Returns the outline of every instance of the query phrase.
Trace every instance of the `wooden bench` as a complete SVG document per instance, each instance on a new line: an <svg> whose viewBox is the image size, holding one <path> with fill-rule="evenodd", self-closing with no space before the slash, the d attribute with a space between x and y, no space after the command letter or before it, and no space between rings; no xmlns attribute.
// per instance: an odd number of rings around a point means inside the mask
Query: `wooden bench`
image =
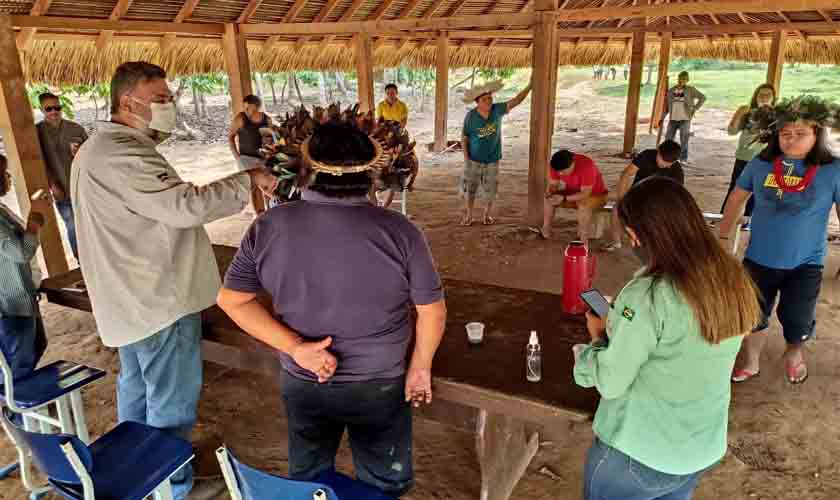
<svg viewBox="0 0 840 500"><path fill-rule="evenodd" d="M589 341L584 318L562 314L560 295L445 279L448 313L446 333L435 359L433 385L436 404L460 405L477 410L476 427L476 444L482 473L481 498L488 500L507 500L539 448L539 435L530 429L551 426L557 429L562 422L591 420L600 398L595 390L579 388L574 382L572 371L574 361L572 345ZM272 350L241 331L223 311L215 306L202 312L203 333L202 354L205 361L281 379L281 370ZM82 273L78 269L44 280L41 288L50 302L85 311L92 311L86 292L78 287ZM531 330L539 331L543 355L543 380L538 383L527 382L525 376L525 347ZM466 339L465 324L471 321L483 321L486 326L483 344L471 346ZM219 270L224 273L237 249L233 247L214 245ZM270 306L269 297L262 295L259 299ZM442 421L451 423L452 418L444 414Z"/></svg>

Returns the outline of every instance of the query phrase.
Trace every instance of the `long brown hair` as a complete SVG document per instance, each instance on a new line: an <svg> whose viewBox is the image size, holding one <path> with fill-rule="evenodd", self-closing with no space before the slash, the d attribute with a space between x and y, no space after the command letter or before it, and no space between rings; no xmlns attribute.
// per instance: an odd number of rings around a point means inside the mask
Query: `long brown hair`
<svg viewBox="0 0 840 500"><path fill-rule="evenodd" d="M623 225L633 230L642 245L651 255L645 274L653 278L654 286L663 281L672 285L693 309L703 338L711 344L717 344L726 339L748 333L759 323L760 313L757 289L739 261L723 249L706 224L701 211L691 194L680 184L664 177L652 177L633 187L618 204L618 216Z"/></svg>
<svg viewBox="0 0 840 500"><path fill-rule="evenodd" d="M758 101L757 101L759 93L763 90L768 89L773 92L773 97L771 105L775 106L777 99L777 93L774 85L770 83L765 83L758 86L755 90L753 94L752 98L750 102L750 109L754 109L758 108Z"/></svg>

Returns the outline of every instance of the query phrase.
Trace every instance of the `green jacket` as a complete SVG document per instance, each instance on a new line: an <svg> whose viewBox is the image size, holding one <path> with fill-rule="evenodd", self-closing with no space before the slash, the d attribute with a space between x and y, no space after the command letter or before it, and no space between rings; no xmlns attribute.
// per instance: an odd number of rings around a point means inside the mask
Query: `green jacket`
<svg viewBox="0 0 840 500"><path fill-rule="evenodd" d="M575 382L582 387L596 387L602 397L594 421L594 432L602 441L657 471L680 475L694 473L713 465L724 456L727 445L728 414L731 390L730 375L743 337L730 338L717 345L708 344L702 337L692 309L669 283L661 282L654 286L651 278L638 274L616 298L607 321L608 347L587 346L580 354L574 370Z"/></svg>

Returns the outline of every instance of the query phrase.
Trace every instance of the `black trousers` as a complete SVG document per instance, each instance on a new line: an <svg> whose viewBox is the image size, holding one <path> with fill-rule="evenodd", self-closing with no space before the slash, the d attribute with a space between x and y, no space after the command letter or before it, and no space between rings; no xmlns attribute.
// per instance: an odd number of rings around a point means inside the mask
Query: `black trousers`
<svg viewBox="0 0 840 500"><path fill-rule="evenodd" d="M730 194L734 189L739 178L748 162L743 160L737 160L736 158L728 190L720 210L721 215L723 213ZM748 200L744 214L745 216L750 217L753 211L755 203L755 197L751 196Z"/></svg>
<svg viewBox="0 0 840 500"><path fill-rule="evenodd" d="M359 382L321 384L299 379L284 373L282 394L287 412L289 432L289 474L292 479L311 480L321 472L334 467L336 454L345 430L347 429L357 478L397 497L409 490L413 483L412 448L412 421L411 408L404 398L405 377Z"/></svg>

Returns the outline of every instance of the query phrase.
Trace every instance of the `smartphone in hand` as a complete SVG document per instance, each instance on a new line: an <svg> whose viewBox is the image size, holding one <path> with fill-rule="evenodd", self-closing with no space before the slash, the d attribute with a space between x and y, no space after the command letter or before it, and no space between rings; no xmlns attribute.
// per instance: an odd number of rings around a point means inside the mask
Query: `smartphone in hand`
<svg viewBox="0 0 840 500"><path fill-rule="evenodd" d="M581 299L598 318L606 319L606 318L611 308L610 304L604 296L596 289L591 289L581 293L580 296Z"/></svg>

